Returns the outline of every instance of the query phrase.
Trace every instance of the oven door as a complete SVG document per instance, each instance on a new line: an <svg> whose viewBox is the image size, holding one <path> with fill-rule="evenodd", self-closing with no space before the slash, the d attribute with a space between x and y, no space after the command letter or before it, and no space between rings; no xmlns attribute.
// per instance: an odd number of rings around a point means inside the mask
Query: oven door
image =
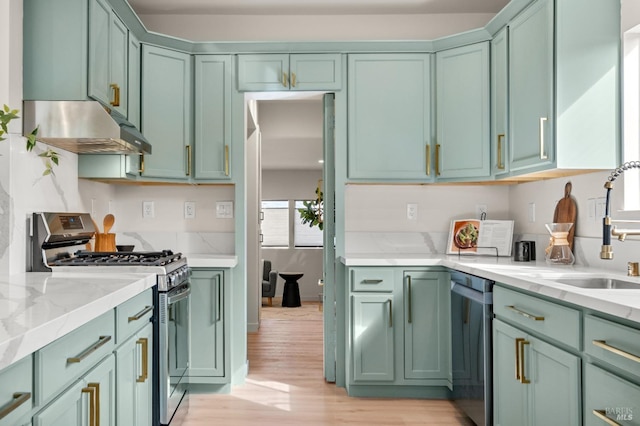
<svg viewBox="0 0 640 426"><path fill-rule="evenodd" d="M160 366L159 376L160 406L160 422L163 426L169 424L187 391L185 376L188 369L189 351L189 299L191 290L188 282L168 292L159 294L160 310L159 332L160 342L159 348L160 354L159 360Z"/></svg>

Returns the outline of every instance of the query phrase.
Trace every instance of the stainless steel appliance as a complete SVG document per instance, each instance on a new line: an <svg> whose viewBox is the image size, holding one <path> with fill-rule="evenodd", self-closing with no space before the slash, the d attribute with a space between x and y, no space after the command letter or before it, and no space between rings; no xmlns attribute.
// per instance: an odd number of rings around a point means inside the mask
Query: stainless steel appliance
<svg viewBox="0 0 640 426"><path fill-rule="evenodd" d="M111 272L156 273L157 284L154 288L154 313L152 320L154 327L153 377L154 389L154 425L169 425L177 412L188 409L187 390L185 379L189 357L189 303L190 289L189 270L186 258L180 254L167 250L156 252L91 252L85 250L85 245L91 238L95 231L90 215L86 213L65 213L44 212L33 214L31 230L30 271L46 271L72 273L89 271L99 273Z"/></svg>
<svg viewBox="0 0 640 426"><path fill-rule="evenodd" d="M489 280L460 272L454 270L451 274L451 306L453 395L453 399L456 404L476 425L489 426L493 424L492 397L492 335L493 301L492 293L494 282Z"/></svg>

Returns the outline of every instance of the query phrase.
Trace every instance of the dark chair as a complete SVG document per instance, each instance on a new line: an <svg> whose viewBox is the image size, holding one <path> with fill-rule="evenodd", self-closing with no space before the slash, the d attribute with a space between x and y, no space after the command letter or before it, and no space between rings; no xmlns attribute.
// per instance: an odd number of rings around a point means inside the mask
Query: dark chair
<svg viewBox="0 0 640 426"><path fill-rule="evenodd" d="M262 297L268 297L268 305L272 307L272 299L276 293L276 288L278 275L278 271L271 271L271 261L267 260L263 260L262 292Z"/></svg>

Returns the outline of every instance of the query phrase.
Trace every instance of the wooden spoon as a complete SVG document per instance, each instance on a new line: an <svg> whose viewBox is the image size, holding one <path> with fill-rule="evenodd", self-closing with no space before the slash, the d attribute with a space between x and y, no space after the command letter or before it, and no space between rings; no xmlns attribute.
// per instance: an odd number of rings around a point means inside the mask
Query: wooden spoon
<svg viewBox="0 0 640 426"><path fill-rule="evenodd" d="M112 214L108 214L103 218L104 232L107 235L114 224L115 220L115 218Z"/></svg>

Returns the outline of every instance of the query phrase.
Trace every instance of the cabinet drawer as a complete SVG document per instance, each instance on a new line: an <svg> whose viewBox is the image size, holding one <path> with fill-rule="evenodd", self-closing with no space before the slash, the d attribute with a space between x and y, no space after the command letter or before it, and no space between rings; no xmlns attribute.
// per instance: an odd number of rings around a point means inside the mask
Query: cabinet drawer
<svg viewBox="0 0 640 426"><path fill-rule="evenodd" d="M394 272L392 269L376 268L359 268L351 270L351 275L352 291L381 292L389 292L393 291L394 285Z"/></svg>
<svg viewBox="0 0 640 426"><path fill-rule="evenodd" d="M584 344L584 349L586 353L602 361L619 368L628 373L640 378L640 330L619 324L593 316L588 315L585 317Z"/></svg>
<svg viewBox="0 0 640 426"><path fill-rule="evenodd" d="M494 311L497 316L526 329L536 332L576 349L580 350L580 311L501 287L495 285L493 294L494 300Z"/></svg>
<svg viewBox="0 0 640 426"><path fill-rule="evenodd" d="M148 323L153 315L153 297L152 288L145 291L116 307L116 345L122 343Z"/></svg>
<svg viewBox="0 0 640 426"><path fill-rule="evenodd" d="M78 378L114 349L115 319L114 309L108 310L108 312L60 338L35 353L35 376L36 404L40 405L59 392Z"/></svg>
<svg viewBox="0 0 640 426"><path fill-rule="evenodd" d="M600 426L605 424L603 416L620 424L629 425L640 425L640 417L638 413L640 409L640 387L591 364L586 364L584 374L585 379L584 414L584 425Z"/></svg>
<svg viewBox="0 0 640 426"><path fill-rule="evenodd" d="M30 355L0 371L0 426L6 426L18 424L22 424L19 420L29 413L33 405L32 362L32 357Z"/></svg>

